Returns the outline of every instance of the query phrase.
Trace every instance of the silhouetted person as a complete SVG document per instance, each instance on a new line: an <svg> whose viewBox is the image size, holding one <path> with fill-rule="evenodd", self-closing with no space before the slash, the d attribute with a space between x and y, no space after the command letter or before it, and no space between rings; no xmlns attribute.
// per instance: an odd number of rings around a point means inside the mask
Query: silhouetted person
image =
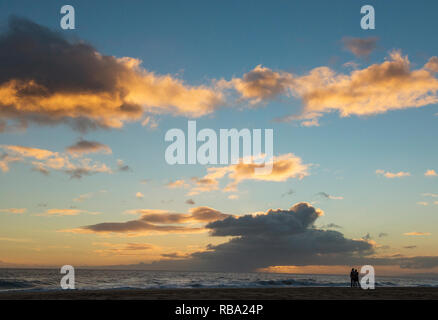
<svg viewBox="0 0 438 320"><path fill-rule="evenodd" d="M355 269L354 272L354 281L355 287L359 287L359 273L357 269Z"/></svg>
<svg viewBox="0 0 438 320"><path fill-rule="evenodd" d="M355 281L354 283L355 279L355 270L353 267L350 273L351 287L354 287Z"/></svg>

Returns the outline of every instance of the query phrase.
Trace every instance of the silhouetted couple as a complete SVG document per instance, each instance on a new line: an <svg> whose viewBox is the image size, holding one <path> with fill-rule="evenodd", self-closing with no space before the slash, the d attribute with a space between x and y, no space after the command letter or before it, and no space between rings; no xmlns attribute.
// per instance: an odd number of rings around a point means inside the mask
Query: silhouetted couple
<svg viewBox="0 0 438 320"><path fill-rule="evenodd" d="M360 287L359 280L359 273L357 269L352 268L351 273L350 271L351 287Z"/></svg>

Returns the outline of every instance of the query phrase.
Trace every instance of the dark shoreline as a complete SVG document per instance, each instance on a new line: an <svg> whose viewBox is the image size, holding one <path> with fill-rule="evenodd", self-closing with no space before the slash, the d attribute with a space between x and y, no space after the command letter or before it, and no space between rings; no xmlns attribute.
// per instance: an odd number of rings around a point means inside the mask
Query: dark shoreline
<svg viewBox="0 0 438 320"><path fill-rule="evenodd" d="M383 287L372 290L363 290L358 288L320 287L304 287L296 288L243 288L181 289L131 289L121 290L117 289L99 290L83 290L29 291L16 291L0 292L0 300L438 300L438 288L420 287Z"/></svg>

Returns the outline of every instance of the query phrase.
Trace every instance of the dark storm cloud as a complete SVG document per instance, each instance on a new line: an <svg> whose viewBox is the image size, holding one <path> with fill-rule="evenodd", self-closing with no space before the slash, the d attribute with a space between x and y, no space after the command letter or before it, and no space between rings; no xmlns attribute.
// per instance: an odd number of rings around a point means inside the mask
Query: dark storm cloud
<svg viewBox="0 0 438 320"><path fill-rule="evenodd" d="M308 228L313 225L314 221L324 213L305 203L298 203L288 210L276 210L270 209L266 214L254 216L248 215L237 217L230 217L224 220L211 223L205 226L211 230L213 236L231 236L274 235L278 236L284 234L288 235L305 231Z"/></svg>
<svg viewBox="0 0 438 320"><path fill-rule="evenodd" d="M66 92L103 92L116 90L116 82L119 75L126 70L112 56L98 56L92 46L84 42L70 43L60 35L42 26L25 19L12 16L9 20L9 30L0 37L0 84L4 83L12 79L27 81L34 81L44 87L37 87L21 91L21 95L30 95L45 96L59 91Z"/></svg>
<svg viewBox="0 0 438 320"><path fill-rule="evenodd" d="M209 245L206 251L196 252L192 254L190 258L184 260L160 261L150 264L151 268L157 267L192 270L249 271L276 265L331 265L348 264L359 261L360 257L374 252L372 245L362 240L353 240L345 238L342 233L336 231L315 229L314 222L323 212L306 203L297 203L288 210L269 210L264 214L256 215L234 216L207 224L206 228L210 230L213 236L234 236L230 241L217 245Z"/></svg>

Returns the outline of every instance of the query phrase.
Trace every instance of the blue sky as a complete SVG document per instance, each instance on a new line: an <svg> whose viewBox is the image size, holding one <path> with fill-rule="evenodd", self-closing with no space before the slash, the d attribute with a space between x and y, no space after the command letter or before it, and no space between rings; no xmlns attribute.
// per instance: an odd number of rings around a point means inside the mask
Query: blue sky
<svg viewBox="0 0 438 320"><path fill-rule="evenodd" d="M5 213L0 217L4 222L0 228L7 238L33 238L32 248L40 248L37 254L21 246L14 260L7 257L17 244L13 242L0 242L0 260L12 263L58 263L64 255L46 248L53 242L80 243L78 252L94 255L84 247L98 240L98 235L68 235L55 231L106 222L126 221L132 218L123 214L126 210L143 208L185 212L191 207L183 202L192 197L198 206L207 206L223 212L238 215L278 208L286 209L298 202L305 201L323 210L325 215L319 219L317 225L336 223L345 237L359 239L369 233L379 245L391 247L376 254L432 255L436 250L438 228L437 206L423 193L438 193L437 178L423 176L427 169L438 170L436 142L438 108L435 104L386 112L375 115L340 117L337 111L325 113L319 119L320 126L304 127L298 122L277 123L274 118L300 113L304 105L300 98L284 95L263 102L255 107L245 100L235 100L207 115L197 118L198 128L274 128L274 153L278 155L292 153L310 165L306 178L275 182L245 181L239 184L238 200L228 200L228 194L219 190L190 197L187 189L170 189L165 186L170 181L205 176L205 166L169 166L164 160L164 133L171 128L180 128L186 131L188 117L169 114L153 115L159 126L154 129L143 127L139 122L127 123L120 129L100 129L82 133L62 124L45 127L31 123L25 132L5 132L0 134L0 144L25 146L62 152L80 138L108 145L113 150L111 155L97 154L92 157L116 169L118 159L122 159L132 170L110 174L96 174L76 180L56 171L47 177L21 163L11 165L10 172L1 173L0 200L2 208L27 208L26 214L21 216ZM300 1L171 1L122 3L118 1L70 1L76 12L76 31L61 30L59 24L61 3L57 1L3 1L0 5L0 27L6 29L9 15L24 17L58 32L72 41L83 39L104 55L142 59L142 67L159 75L169 74L191 86L209 85L213 80L240 78L258 65L301 76L318 67L325 66L339 73L349 74L352 70L342 65L354 61L360 70L384 62L391 50L398 49L409 58L412 69L420 69L438 50L435 35L438 25L435 15L438 5L430 1ZM343 37L365 38L378 37L377 46L367 58L357 57L344 47ZM50 208L68 208L72 206L103 214L48 218L36 215ZM376 11L376 30L360 30L360 7L365 4L372 4ZM179 235L151 235L137 240L163 245L168 241L178 243ZM126 260L122 257L98 260L89 263L134 263L144 259L138 256ZM379 169L391 172L410 172L410 177L388 179L375 173ZM212 240L207 236L192 235L187 242L205 244ZM94 193L91 198L79 204L72 199L86 193ZM431 233L425 237L409 237L402 234L415 231ZM340 200L329 200L317 195L321 192L344 198ZM135 198L136 191L145 194L142 200ZM416 245L415 251L402 249L410 245ZM121 237L110 241L119 243L126 240ZM387 237L378 238L379 233L388 233ZM282 196L291 189L295 192L291 195ZM428 201L428 207L417 204ZM48 207L37 207L45 202ZM187 250L172 244L178 250Z"/></svg>

